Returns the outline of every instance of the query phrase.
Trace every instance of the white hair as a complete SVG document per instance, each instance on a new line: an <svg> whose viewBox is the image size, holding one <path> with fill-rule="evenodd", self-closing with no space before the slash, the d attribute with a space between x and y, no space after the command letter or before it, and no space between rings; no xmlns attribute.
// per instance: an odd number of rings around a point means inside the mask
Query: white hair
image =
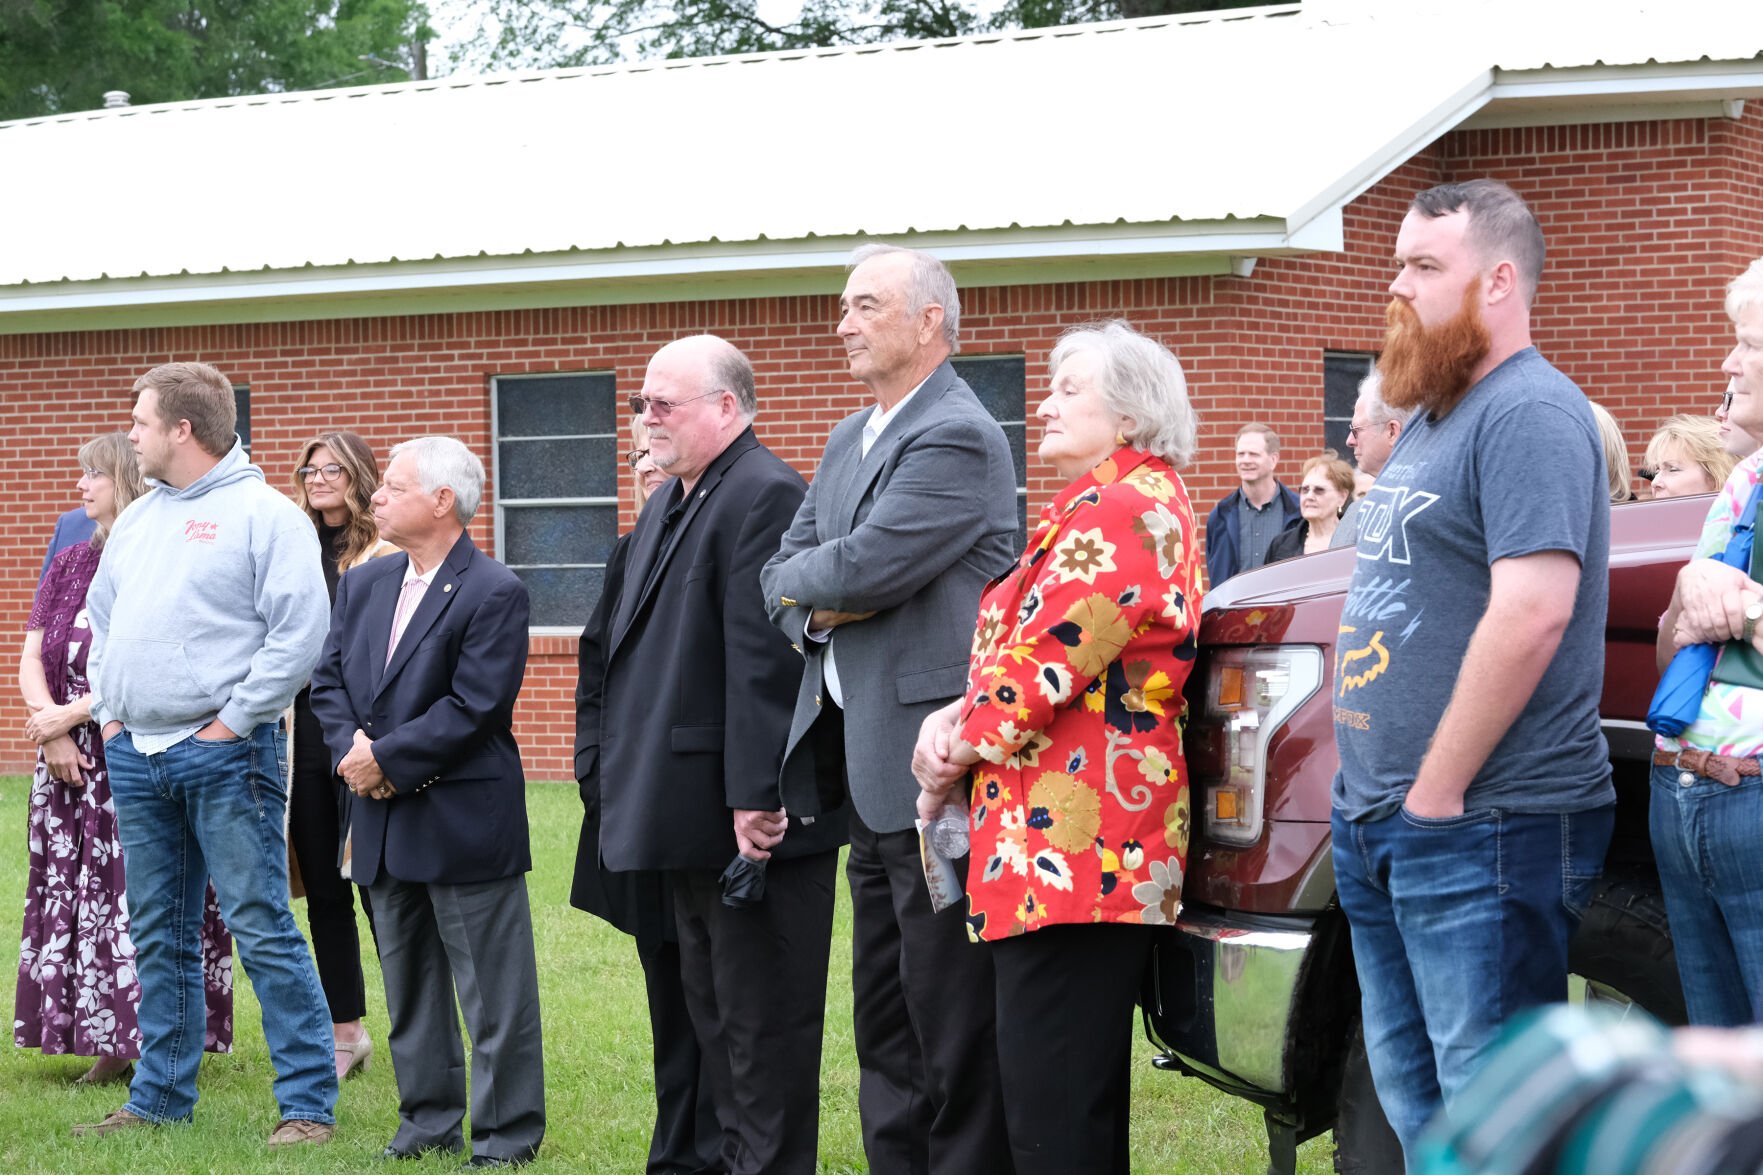
<svg viewBox="0 0 1763 1175"><path fill-rule="evenodd" d="M1724 301L1724 308L1729 317L1735 322L1750 306L1763 299L1763 258L1754 261L1730 283Z"/></svg>
<svg viewBox="0 0 1763 1175"><path fill-rule="evenodd" d="M908 289L908 312L915 317L928 305L935 304L943 310L942 334L952 353L959 350L960 299L954 278L942 261L929 253L884 243L872 242L859 246L853 251L847 272L873 258L891 254L904 254L912 259Z"/></svg>
<svg viewBox="0 0 1763 1175"><path fill-rule="evenodd" d="M1365 406L1368 423L1372 428L1379 428L1392 421L1400 423L1405 427L1414 410L1414 405L1404 409L1392 408L1381 395L1382 374L1377 368L1373 367L1372 371L1359 383L1357 401Z"/></svg>
<svg viewBox="0 0 1763 1175"><path fill-rule="evenodd" d="M1107 407L1118 415L1131 418L1134 423L1123 435L1126 441L1163 459L1173 468L1182 468L1193 459L1199 423L1187 393L1185 373L1171 350L1137 331L1124 320L1116 319L1065 331L1050 356L1050 368L1055 372L1075 352L1090 352L1100 357L1099 390Z"/></svg>
<svg viewBox="0 0 1763 1175"><path fill-rule="evenodd" d="M423 491L429 494L437 493L444 486L455 494L455 515L461 526L467 526L476 512L481 499L485 476L484 464L467 446L453 437L435 435L421 437L397 444L390 451L388 461L406 452L410 455Z"/></svg>

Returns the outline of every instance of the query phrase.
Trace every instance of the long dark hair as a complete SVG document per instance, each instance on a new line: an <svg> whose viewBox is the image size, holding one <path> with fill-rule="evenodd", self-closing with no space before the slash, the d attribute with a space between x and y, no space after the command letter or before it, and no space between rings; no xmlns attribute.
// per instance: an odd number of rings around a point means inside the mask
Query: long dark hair
<svg viewBox="0 0 1763 1175"><path fill-rule="evenodd" d="M297 469L309 464L315 449L327 447L350 479L344 497L349 516L344 528L342 550L338 552L338 568L348 568L379 543L380 537L372 516L371 498L381 482L377 459L365 440L354 432L338 431L323 434L308 442L303 448ZM294 476L298 502L316 525L323 521L320 512L313 508L307 496L305 479L296 472Z"/></svg>

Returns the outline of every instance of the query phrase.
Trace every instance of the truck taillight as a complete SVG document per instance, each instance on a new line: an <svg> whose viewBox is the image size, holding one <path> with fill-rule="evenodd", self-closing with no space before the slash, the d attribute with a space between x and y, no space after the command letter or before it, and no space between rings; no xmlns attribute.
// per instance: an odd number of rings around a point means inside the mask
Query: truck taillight
<svg viewBox="0 0 1763 1175"><path fill-rule="evenodd" d="M1323 654L1312 646L1225 647L1210 651L1205 697L1200 713L1187 730L1187 758L1205 836L1224 844L1245 845L1254 843L1262 834L1267 752L1272 739L1281 726L1323 683Z"/></svg>

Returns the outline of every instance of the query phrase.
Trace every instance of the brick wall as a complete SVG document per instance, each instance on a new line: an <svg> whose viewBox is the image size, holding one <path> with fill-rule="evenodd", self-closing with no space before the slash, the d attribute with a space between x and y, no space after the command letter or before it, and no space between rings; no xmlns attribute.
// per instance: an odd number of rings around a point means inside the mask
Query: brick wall
<svg viewBox="0 0 1763 1175"><path fill-rule="evenodd" d="M1717 369L1731 338L1719 298L1725 282L1763 249L1763 103L1751 103L1742 119L1451 133L1348 206L1342 254L1261 260L1250 277L1156 279L973 289L964 294L963 353L1026 353L1031 417L1048 378L1044 358L1065 326L1119 314L1169 343L1185 363L1202 424L1200 456L1185 478L1200 516L1235 484L1230 455L1237 425L1258 418L1282 432L1288 473L1321 443L1323 350L1375 351L1380 343L1395 232L1413 192L1438 181L1491 175L1510 181L1534 203L1549 239L1550 261L1535 314L1538 345L1624 424L1636 463L1653 426L1672 411L1710 412L1725 384ZM753 357L762 395L760 438L808 474L833 423L866 403L866 392L849 380L835 334L836 298L802 297L0 337L0 422L20 444L0 494L10 524L0 542L0 630L21 632L52 519L76 503L76 446L94 433L125 425L133 379L159 361L201 358L252 390L253 456L285 488L301 443L321 430L354 428L379 449L419 432L450 431L489 460L489 382L495 375L611 369L621 394L639 387L646 358L665 341L700 330L725 335ZM534 778L570 777L574 640L535 636L516 728ZM0 706L0 770L26 769L31 759L20 702ZM1031 457L1038 430L1030 426L1031 513L1058 487ZM490 546L489 501L472 536ZM633 518L628 485L621 485L625 525Z"/></svg>

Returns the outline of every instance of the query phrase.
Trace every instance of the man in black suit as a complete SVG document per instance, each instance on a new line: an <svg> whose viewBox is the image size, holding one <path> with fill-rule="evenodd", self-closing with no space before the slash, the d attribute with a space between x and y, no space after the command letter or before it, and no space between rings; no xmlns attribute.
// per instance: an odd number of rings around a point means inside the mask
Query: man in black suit
<svg viewBox="0 0 1763 1175"><path fill-rule="evenodd" d="M395 447L373 504L379 532L406 552L354 568L339 580L330 633L313 676L312 704L338 772L349 789L353 879L372 893L391 1028L389 1042L399 1087L399 1128L385 1152L390 1158L461 1149L467 1077L457 1022L461 1011L473 1043L471 1074L472 1166L518 1165L534 1157L545 1130L543 1066L535 955L525 877L531 866L522 766L510 725L528 648L528 594L518 577L477 549L464 531L480 500L484 474L480 460L452 437L424 437Z"/></svg>
<svg viewBox="0 0 1763 1175"><path fill-rule="evenodd" d="M600 823L597 862L585 847L577 869L666 870L673 895L685 994L724 1134L721 1160L729 1172L810 1173L816 1169L819 1070L838 845L844 840L843 812L834 810L808 825L787 815L779 798L779 771L801 659L769 621L760 595L759 569L772 553L805 493L802 477L758 442L749 425L757 410L751 365L735 347L711 335L671 342L653 357L633 406L648 429L650 455L672 478L649 500L628 544L624 562L607 584L610 621L604 646L584 641L578 705L578 775L597 776ZM765 866L763 897L746 905L725 905L718 878L738 855Z"/></svg>

